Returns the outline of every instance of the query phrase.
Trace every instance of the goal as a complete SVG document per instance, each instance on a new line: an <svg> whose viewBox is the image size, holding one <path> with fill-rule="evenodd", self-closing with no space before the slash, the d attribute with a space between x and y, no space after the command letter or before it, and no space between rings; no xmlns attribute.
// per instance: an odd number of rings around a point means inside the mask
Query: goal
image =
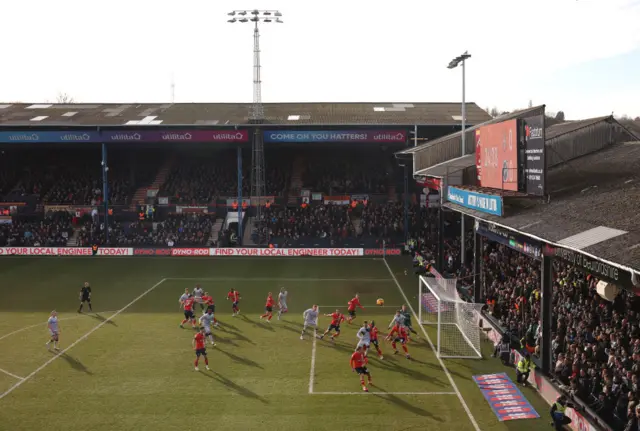
<svg viewBox="0 0 640 431"><path fill-rule="evenodd" d="M461 299L457 291L455 279L435 278L420 276L419 280L419 320L422 325L432 325L437 328L436 351L437 356L441 358L482 358L481 350L479 321L481 304L470 303Z"/></svg>

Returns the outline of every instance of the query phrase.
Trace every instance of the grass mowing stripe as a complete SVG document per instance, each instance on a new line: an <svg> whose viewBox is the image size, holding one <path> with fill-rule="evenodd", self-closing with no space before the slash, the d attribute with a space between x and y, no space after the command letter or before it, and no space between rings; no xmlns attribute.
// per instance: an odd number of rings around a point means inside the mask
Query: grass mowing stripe
<svg viewBox="0 0 640 431"><path fill-rule="evenodd" d="M418 395L422 396L431 395L457 395L456 392L384 392L382 391L378 392L369 390L371 391L367 392L362 391L360 392L313 392L312 395L376 395L380 396L389 395Z"/></svg>
<svg viewBox="0 0 640 431"><path fill-rule="evenodd" d="M25 382L30 379L72 348L79 343L88 337L97 330L109 322L118 315L130 307L142 298L166 281L166 278L164 278L145 291L129 303L96 326L66 348L62 350L39 367L0 395L0 400L2 399L19 387Z"/></svg>
<svg viewBox="0 0 640 431"><path fill-rule="evenodd" d="M476 431L481 431L465 400L459 390L449 371L441 358L437 356L435 348L428 334L419 320L412 306L400 284L385 258L383 261L396 286L405 300L414 318L418 323L433 352L436 357L456 394L468 416L473 426Z"/></svg>

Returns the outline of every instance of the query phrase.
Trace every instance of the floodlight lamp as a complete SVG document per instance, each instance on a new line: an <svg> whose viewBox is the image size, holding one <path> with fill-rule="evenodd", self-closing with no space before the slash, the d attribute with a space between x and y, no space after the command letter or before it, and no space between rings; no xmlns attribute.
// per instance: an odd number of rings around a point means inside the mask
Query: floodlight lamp
<svg viewBox="0 0 640 431"><path fill-rule="evenodd" d="M226 22L233 23L237 22L238 21L234 18L229 20Z"/></svg>
<svg viewBox="0 0 640 431"><path fill-rule="evenodd" d="M256 15L256 16L260 14L261 13L257 10L253 10L251 13L252 15Z"/></svg>
<svg viewBox="0 0 640 431"><path fill-rule="evenodd" d="M244 23L248 22L248 19L247 18L243 18L238 21Z"/></svg>
<svg viewBox="0 0 640 431"><path fill-rule="evenodd" d="M264 21L262 22L270 23L268 22L272 22L272 20L268 18L266 18L262 20Z"/></svg>
<svg viewBox="0 0 640 431"><path fill-rule="evenodd" d="M265 12L264 10L263 15L268 15L266 16L271 15L271 12L267 11L266 11Z"/></svg>
<svg viewBox="0 0 640 431"><path fill-rule="evenodd" d="M283 16L282 15L280 12L276 11L274 14L274 16L279 17Z"/></svg>
<svg viewBox="0 0 640 431"><path fill-rule="evenodd" d="M277 23L283 23L283 21L278 18L274 21Z"/></svg>
<svg viewBox="0 0 640 431"><path fill-rule="evenodd" d="M255 17L250 18L249 20L252 22L256 22L256 23L260 21L259 17L253 16Z"/></svg>
<svg viewBox="0 0 640 431"><path fill-rule="evenodd" d="M235 16L236 12L235 11L233 11L227 14L230 16Z"/></svg>
<svg viewBox="0 0 640 431"><path fill-rule="evenodd" d="M457 67L458 63L455 59L451 61L448 66L448 69L452 69Z"/></svg>
<svg viewBox="0 0 640 431"><path fill-rule="evenodd" d="M237 13L240 15L244 16L248 13L246 11L241 11Z"/></svg>

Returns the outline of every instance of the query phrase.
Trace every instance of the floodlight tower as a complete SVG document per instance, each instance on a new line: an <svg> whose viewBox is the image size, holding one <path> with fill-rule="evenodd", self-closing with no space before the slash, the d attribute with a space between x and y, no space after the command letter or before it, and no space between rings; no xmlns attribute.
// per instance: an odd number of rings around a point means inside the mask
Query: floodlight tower
<svg viewBox="0 0 640 431"><path fill-rule="evenodd" d="M461 121L461 157L465 155L466 142L465 138L466 114L466 109L465 92L466 88L465 77L465 61L471 57L467 50L463 54L452 59L448 66L449 69L454 69L460 64L462 68L462 107L461 111L462 116ZM466 260L465 237L465 225L464 214L462 214L461 221L461 264L464 265Z"/></svg>
<svg viewBox="0 0 640 431"><path fill-rule="evenodd" d="M265 175L264 146L262 132L259 126L264 122L264 109L261 97L261 73L259 36L259 23L284 23L281 19L282 15L278 10L256 10L234 10L227 14L232 18L227 21L230 23L252 23L254 28L253 35L253 99L252 108L250 114L250 123L255 124L254 135L252 143L251 198L257 197L254 204L256 209L255 217L259 224L262 217L262 208L265 204L264 199L266 195L265 184Z"/></svg>

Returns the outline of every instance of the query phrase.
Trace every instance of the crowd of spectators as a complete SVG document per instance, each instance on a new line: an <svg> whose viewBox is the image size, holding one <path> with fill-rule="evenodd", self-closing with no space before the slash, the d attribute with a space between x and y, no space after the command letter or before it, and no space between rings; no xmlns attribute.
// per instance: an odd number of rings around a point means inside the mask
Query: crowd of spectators
<svg viewBox="0 0 640 431"><path fill-rule="evenodd" d="M606 422L616 430L633 429L638 426L635 412L640 404L640 304L636 296L622 289L612 302L600 296L597 291L598 279L564 263L555 262L554 267L554 279L552 303L552 352L554 363L553 375L570 393L588 405ZM486 241L482 269L486 298L490 313L505 327L514 338L521 340L522 347L535 355L539 353L540 336L540 263L507 247Z"/></svg>
<svg viewBox="0 0 640 431"><path fill-rule="evenodd" d="M78 239L78 246L89 246L93 244L122 247L142 246L159 247L203 247L208 245L212 226L216 218L207 214L191 213L193 214L176 214L170 215L162 222L144 221L136 221L127 223L115 222L109 224L108 228L109 238L108 242L104 224L99 221L95 222L88 218L80 229Z"/></svg>
<svg viewBox="0 0 640 431"><path fill-rule="evenodd" d="M73 231L71 223L71 215L66 212L50 212L42 219L32 219L23 220L16 218L13 219L11 224L0 224L0 246L4 247L8 246L12 247L25 246L44 247L53 246L66 246L68 240Z"/></svg>
<svg viewBox="0 0 640 431"><path fill-rule="evenodd" d="M237 155L235 151L223 150L213 153L205 153L198 157L191 155L182 157L175 161L172 168L159 193L161 197L169 197L171 202L183 204L206 204L212 202L218 197L233 197L238 195ZM290 168L285 161L270 157L265 162L265 194L271 196L283 196ZM243 168L242 194L247 197L251 192L251 154L246 152Z"/></svg>
<svg viewBox="0 0 640 431"><path fill-rule="evenodd" d="M372 154L366 151L343 151L338 158L328 151L310 152L306 155L307 165L302 179L304 187L311 189L316 192L322 192L328 195L337 195L355 193L387 193L393 170L394 163L390 155L386 153L378 154Z"/></svg>

